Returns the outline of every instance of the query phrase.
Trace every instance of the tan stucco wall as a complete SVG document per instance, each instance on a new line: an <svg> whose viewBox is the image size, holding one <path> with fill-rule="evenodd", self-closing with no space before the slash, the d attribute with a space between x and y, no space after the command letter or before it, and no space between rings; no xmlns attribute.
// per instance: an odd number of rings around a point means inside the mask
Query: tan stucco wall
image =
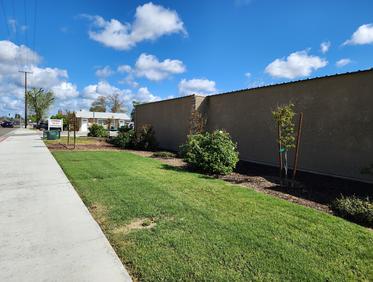
<svg viewBox="0 0 373 282"><path fill-rule="evenodd" d="M227 130L238 144L240 159L250 161L273 165L277 165L276 129L270 112L278 105L291 102L295 104L296 112L304 112L304 121L299 164L299 168L303 170L373 182L373 175L361 175L361 169L373 163L373 70L366 71L259 88L205 97L195 96L196 108L201 110L207 116L207 130L222 129ZM137 114L141 122L145 120L154 126L160 145L164 148L175 149L184 141L187 133L186 126L188 122L188 112L194 99L188 98L172 100L151 104L141 105Z"/></svg>
<svg viewBox="0 0 373 282"><path fill-rule="evenodd" d="M185 97L173 99L160 102L156 102L140 105L136 107L135 116L135 126L137 131L142 125L152 125L155 132L156 138L158 143L161 148L178 151L180 145L185 142L187 134L189 133L190 115L194 106L195 102L194 96L189 96Z"/></svg>

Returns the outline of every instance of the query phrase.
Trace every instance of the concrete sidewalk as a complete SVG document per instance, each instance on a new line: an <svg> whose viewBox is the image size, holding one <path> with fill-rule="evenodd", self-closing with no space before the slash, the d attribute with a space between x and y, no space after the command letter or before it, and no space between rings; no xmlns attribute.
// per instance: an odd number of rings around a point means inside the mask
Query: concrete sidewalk
<svg viewBox="0 0 373 282"><path fill-rule="evenodd" d="M30 130L17 129L12 135L0 143L0 281L132 281L101 230L88 211L61 169L40 138L41 134Z"/></svg>

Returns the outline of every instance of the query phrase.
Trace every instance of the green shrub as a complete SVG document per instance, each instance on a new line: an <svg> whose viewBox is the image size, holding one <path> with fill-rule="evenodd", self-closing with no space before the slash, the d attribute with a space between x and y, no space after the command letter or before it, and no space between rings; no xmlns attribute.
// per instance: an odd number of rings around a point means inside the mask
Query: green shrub
<svg viewBox="0 0 373 282"><path fill-rule="evenodd" d="M176 156L176 154L171 152L164 151L161 151L153 153L152 157L161 158L168 159L175 158Z"/></svg>
<svg viewBox="0 0 373 282"><path fill-rule="evenodd" d="M89 131L88 136L91 137L108 137L108 132L102 125L94 124L89 128Z"/></svg>
<svg viewBox="0 0 373 282"><path fill-rule="evenodd" d="M136 133L136 137L135 144L136 148L140 150L153 150L157 148L157 144L155 136L155 133L151 125L145 125L140 128L140 130Z"/></svg>
<svg viewBox="0 0 373 282"><path fill-rule="evenodd" d="M117 136L112 138L110 141L112 144L118 147L125 148L134 148L135 146L135 134L133 129L129 129L128 131L123 131L125 130L119 131Z"/></svg>
<svg viewBox="0 0 373 282"><path fill-rule="evenodd" d="M132 130L133 132L133 128L128 126L129 125L126 125L121 127L118 129L119 134L120 133L122 133L127 132Z"/></svg>
<svg viewBox="0 0 373 282"><path fill-rule="evenodd" d="M373 202L368 199L370 198L362 199L358 198L354 196L348 197L341 196L341 197L337 199L332 203L331 207L335 214L346 219L369 227L373 227Z"/></svg>
<svg viewBox="0 0 373 282"><path fill-rule="evenodd" d="M226 131L217 130L212 133L207 132L198 134L190 135L188 137L187 143L181 147L181 155L188 164L204 172L215 174L228 174L233 171L239 159L238 160L237 145L231 140L230 136Z"/></svg>

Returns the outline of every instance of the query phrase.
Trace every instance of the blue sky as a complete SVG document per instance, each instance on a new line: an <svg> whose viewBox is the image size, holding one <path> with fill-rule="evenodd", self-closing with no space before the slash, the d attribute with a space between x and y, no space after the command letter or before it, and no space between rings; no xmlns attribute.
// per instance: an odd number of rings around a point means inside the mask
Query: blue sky
<svg viewBox="0 0 373 282"><path fill-rule="evenodd" d="M345 0L315 1L227 0L211 1L123 1L73 0L57 1L35 0L22 0L0 0L0 107L0 116L22 112L23 100L22 77L18 70L26 67L33 72L29 79L31 87L41 87L55 91L57 100L51 112L61 109L77 110L86 109L97 96L118 93L129 110L132 100L151 101L195 93L206 95L275 83L359 70L373 67L373 1L349 1Z"/></svg>

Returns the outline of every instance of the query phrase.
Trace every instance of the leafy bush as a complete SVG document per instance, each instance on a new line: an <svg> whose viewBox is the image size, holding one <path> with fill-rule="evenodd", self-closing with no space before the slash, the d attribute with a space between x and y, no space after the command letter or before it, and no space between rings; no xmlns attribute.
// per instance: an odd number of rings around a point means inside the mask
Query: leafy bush
<svg viewBox="0 0 373 282"><path fill-rule="evenodd" d="M237 145L231 140L230 136L226 131L217 130L212 133L207 132L187 136L189 137L186 144L182 145L181 150L181 154L185 161L192 166L202 171L214 174L228 174L232 172L238 161Z"/></svg>
<svg viewBox="0 0 373 282"><path fill-rule="evenodd" d="M136 135L135 130L127 126L121 127L118 131L118 135L109 141L116 146L123 148L132 148L142 150L152 150L156 149L157 145L154 132L151 126L146 125L145 127L144 125Z"/></svg>
<svg viewBox="0 0 373 282"><path fill-rule="evenodd" d="M127 132L133 130L133 128L128 126L129 125L124 125L126 126L123 126L119 128L118 127L118 132L121 133Z"/></svg>
<svg viewBox="0 0 373 282"><path fill-rule="evenodd" d="M342 196L334 201L331 206L331 207L335 214L346 219L366 226L373 227L373 202L368 199L370 198L362 199L358 198L354 196L350 197L346 197Z"/></svg>
<svg viewBox="0 0 373 282"><path fill-rule="evenodd" d="M93 137L108 137L108 132L102 125L94 124L89 128L89 131L88 136Z"/></svg>
<svg viewBox="0 0 373 282"><path fill-rule="evenodd" d="M136 144L136 148L142 150L153 150L157 148L157 144L155 136L155 133L151 125L143 125L137 133L135 142Z"/></svg>
<svg viewBox="0 0 373 282"><path fill-rule="evenodd" d="M152 157L160 158L169 159L177 157L175 156L177 155L171 152L164 151L161 151L153 153Z"/></svg>
<svg viewBox="0 0 373 282"><path fill-rule="evenodd" d="M128 129L130 130L121 130L119 131L117 136L111 139L110 142L114 145L118 147L125 148L134 148L135 146L135 133L133 129Z"/></svg>

